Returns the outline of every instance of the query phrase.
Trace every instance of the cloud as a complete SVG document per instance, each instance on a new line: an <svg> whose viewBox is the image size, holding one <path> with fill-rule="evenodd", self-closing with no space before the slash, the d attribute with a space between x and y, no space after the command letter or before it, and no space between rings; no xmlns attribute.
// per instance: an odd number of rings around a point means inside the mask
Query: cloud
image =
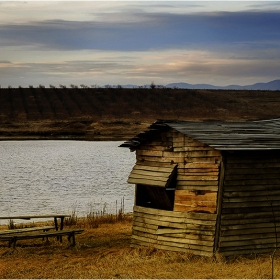
<svg viewBox="0 0 280 280"><path fill-rule="evenodd" d="M154 49L164 49L178 47L190 47L203 49L212 48L221 45L239 44L243 42L255 42L259 44L268 42L278 44L280 40L280 12L243 12L195 13L182 15L178 14L156 13L143 14L139 13L129 14L119 14L115 15L119 20L119 22L116 18L112 21L77 21L51 20L40 22L32 22L22 25L12 24L0 26L0 35L1 39L0 46L11 46L20 45L24 46L33 45L46 49L73 50L89 49L134 51L144 51Z"/></svg>
<svg viewBox="0 0 280 280"><path fill-rule="evenodd" d="M108 84L119 84L134 83L139 85L148 84L152 81L158 84L165 84L176 81L182 81L194 83L210 83L218 85L239 84L247 84L254 83L256 78L262 81L267 81L278 78L280 75L279 63L280 65L280 58L276 59L252 59L229 57L225 55L221 56L219 52L213 52L196 50L176 49L156 51L144 52L113 52L109 54L105 51L96 53L94 51L88 52L80 57L83 59L69 60L60 60L56 62L33 63L25 62L8 64L3 67L0 66L0 85L4 82L13 85L16 76L21 78L16 80L22 86L36 83L47 85L52 83L57 85L62 84L79 84L83 83L89 85L96 83L100 85ZM87 60L84 56L88 56Z"/></svg>
<svg viewBox="0 0 280 280"><path fill-rule="evenodd" d="M153 81L159 84L181 81L192 83L210 83L220 85L226 85L232 83L245 84L276 79L280 76L280 5L274 2L273 10L269 8L270 3L260 2L256 3L248 2L237 5L234 1L223 1L216 6L211 2L166 1L162 2L113 2L109 1L99 2L80 2L76 1L70 4L54 2L23 2L19 4L12 2L0 3L0 51L1 55L0 68L0 85L18 83L22 85L35 84L93 84L118 84L133 83L141 85Z"/></svg>

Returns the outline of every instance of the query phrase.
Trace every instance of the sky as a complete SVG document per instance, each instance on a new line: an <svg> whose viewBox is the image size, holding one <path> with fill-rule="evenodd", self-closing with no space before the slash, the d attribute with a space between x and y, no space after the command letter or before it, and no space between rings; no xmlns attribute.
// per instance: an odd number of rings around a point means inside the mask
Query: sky
<svg viewBox="0 0 280 280"><path fill-rule="evenodd" d="M82 85L93 86L134 84L139 86L152 84L161 85L177 82L184 82L192 84L204 83L222 86L235 84L248 85L260 82L268 82L280 78L280 1L131 1L0 1L0 87L37 86Z"/></svg>

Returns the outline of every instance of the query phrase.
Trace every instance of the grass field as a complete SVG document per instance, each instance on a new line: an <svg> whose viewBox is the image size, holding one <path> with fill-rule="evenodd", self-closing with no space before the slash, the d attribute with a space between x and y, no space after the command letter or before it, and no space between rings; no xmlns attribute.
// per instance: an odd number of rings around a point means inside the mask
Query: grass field
<svg viewBox="0 0 280 280"><path fill-rule="evenodd" d="M89 279L102 279L115 278L126 279L130 278L139 279L155 278L168 279L207 279L211 278L222 279L242 279L247 278L270 279L272 274L270 255L239 257L233 257L226 259L218 256L214 258L199 257L188 254L157 250L153 248L130 248L130 238L132 231L131 217L123 217L119 219L110 219L97 220L93 223L92 216L90 224L88 218L69 220L66 227L80 227L86 230L76 238L77 243L76 247L70 247L65 237L62 244L53 239L47 244L40 240L21 241L15 250L8 248L6 243L0 243L0 279L17 279L30 278L43 279L51 278L68 279L72 278ZM280 278L280 258L277 254L274 265L274 278Z"/></svg>

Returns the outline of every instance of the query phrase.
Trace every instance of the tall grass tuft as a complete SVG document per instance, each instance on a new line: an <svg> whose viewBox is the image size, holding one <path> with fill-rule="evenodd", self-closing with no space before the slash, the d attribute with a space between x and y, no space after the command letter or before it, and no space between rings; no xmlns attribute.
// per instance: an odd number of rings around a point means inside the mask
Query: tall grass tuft
<svg viewBox="0 0 280 280"><path fill-rule="evenodd" d="M77 225L78 223L78 218L76 214L76 210L74 209L72 212L70 217L69 218L65 218L64 224L67 226Z"/></svg>
<svg viewBox="0 0 280 280"><path fill-rule="evenodd" d="M107 203L105 202L102 207L103 208L99 211L94 211L91 206L89 213L87 213L85 217L79 218L77 217L76 210L72 211L71 217L65 219L65 225L68 226L76 226L90 228L97 228L102 224L111 224L119 222L126 221L131 222L132 220L132 215L130 214L125 214L124 209L124 198L122 198L119 206L118 201L116 201L115 205L116 209L115 210L115 214L109 213L108 214L107 207Z"/></svg>

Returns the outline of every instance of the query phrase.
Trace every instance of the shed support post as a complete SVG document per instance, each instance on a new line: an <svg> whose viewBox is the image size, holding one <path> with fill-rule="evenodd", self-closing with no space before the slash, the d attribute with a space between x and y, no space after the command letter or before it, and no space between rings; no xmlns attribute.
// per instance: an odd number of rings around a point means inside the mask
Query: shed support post
<svg viewBox="0 0 280 280"><path fill-rule="evenodd" d="M219 245L220 228L221 220L222 207L223 191L224 182L225 170L225 164L226 158L223 154L223 158L222 161L220 165L220 172L218 189L217 200L217 212L216 229L215 234L214 249L214 253L216 253L218 249Z"/></svg>

